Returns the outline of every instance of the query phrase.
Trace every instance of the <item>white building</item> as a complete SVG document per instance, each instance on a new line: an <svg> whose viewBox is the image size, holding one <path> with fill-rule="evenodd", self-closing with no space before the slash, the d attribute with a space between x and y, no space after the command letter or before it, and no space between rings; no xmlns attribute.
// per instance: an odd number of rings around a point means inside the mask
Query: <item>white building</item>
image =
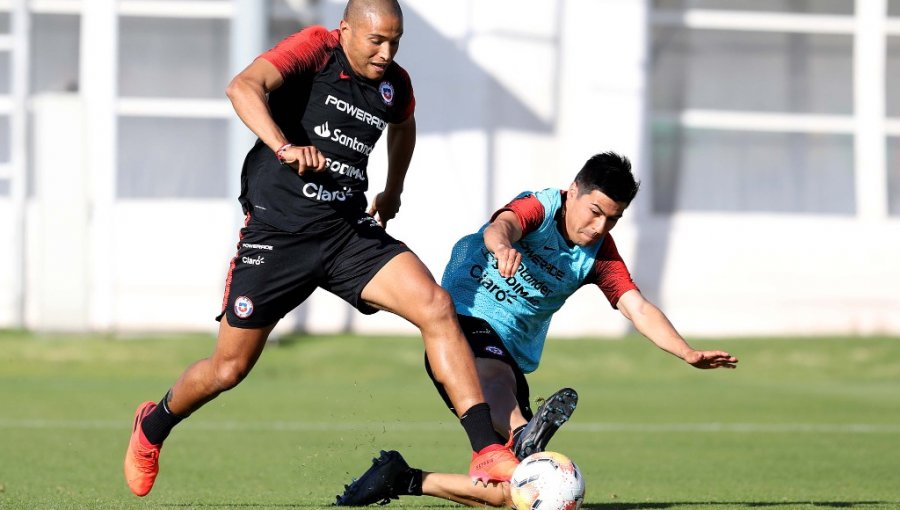
<svg viewBox="0 0 900 510"><path fill-rule="evenodd" d="M900 333L900 0L408 0L403 2L406 30L397 59L411 73L416 93L419 139L399 216L389 224L389 232L408 243L439 278L455 239L478 228L492 212L521 190L567 186L589 155L610 149L630 156L644 186L614 236L640 287L686 335ZM228 264L235 251L240 215L237 199L241 159L253 140L223 95L229 78L282 37L312 22L336 28L343 5L340 0L0 0L0 328L93 331L214 331ZM279 326L282 330L414 333L404 321L386 313L367 318L320 290ZM578 292L553 322L551 335L616 335L629 325L593 287ZM373 154L370 175L373 195L384 181L384 141Z"/></svg>

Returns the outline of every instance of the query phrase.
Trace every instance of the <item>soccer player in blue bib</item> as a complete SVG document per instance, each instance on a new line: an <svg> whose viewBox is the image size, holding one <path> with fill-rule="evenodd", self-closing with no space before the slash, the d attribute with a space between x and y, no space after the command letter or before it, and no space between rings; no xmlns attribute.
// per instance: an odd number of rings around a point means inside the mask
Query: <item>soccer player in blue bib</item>
<svg viewBox="0 0 900 510"><path fill-rule="evenodd" d="M508 434L518 459L543 450L552 436L571 415L577 405L577 392L565 387L547 398L534 414L531 410L526 374L538 368L551 317L577 289L585 285L597 285L611 305L631 321L636 329L659 347L699 369L734 368L739 360L725 351L692 349L661 311L643 296L631 277L610 233L638 192L639 186L632 173L629 159L608 151L590 158L566 190L554 189L522 193L498 211L479 231L457 241L441 281L453 299L461 325L476 359L476 368L490 408L494 429ZM472 485L466 475L424 472L409 467L398 452L389 450L373 461L373 466L339 496L336 504L352 506L383 502L402 495L431 495L470 505L510 506L508 484ZM426 368L449 409L455 410L442 384L434 377L426 354Z"/></svg>

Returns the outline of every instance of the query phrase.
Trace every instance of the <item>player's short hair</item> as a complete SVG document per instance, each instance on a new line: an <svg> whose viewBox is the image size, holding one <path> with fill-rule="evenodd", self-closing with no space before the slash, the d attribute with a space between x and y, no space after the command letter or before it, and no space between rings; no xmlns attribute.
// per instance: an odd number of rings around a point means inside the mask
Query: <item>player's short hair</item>
<svg viewBox="0 0 900 510"><path fill-rule="evenodd" d="M402 20L403 18L402 10L397 0L348 0L343 13L343 19L348 22L352 21L351 18L370 12L379 12L385 14L390 14L395 16Z"/></svg>
<svg viewBox="0 0 900 510"><path fill-rule="evenodd" d="M575 177L575 181L579 189L579 194L590 193L597 189L615 201L630 204L639 190L640 182L636 181L631 169L631 163L628 158L611 151L591 156Z"/></svg>

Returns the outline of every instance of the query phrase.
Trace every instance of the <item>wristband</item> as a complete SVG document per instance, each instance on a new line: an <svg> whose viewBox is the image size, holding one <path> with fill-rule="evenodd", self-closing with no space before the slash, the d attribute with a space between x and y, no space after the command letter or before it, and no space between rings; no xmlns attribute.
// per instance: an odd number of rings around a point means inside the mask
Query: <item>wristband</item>
<svg viewBox="0 0 900 510"><path fill-rule="evenodd" d="M290 143L286 143L276 150L275 153L277 160L283 165L287 163L285 163L284 152L290 148L295 146Z"/></svg>

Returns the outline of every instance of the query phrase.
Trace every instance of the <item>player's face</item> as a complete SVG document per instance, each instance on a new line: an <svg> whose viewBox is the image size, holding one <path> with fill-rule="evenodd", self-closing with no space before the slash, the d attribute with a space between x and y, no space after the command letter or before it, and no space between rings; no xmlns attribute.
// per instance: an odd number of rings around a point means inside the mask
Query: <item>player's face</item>
<svg viewBox="0 0 900 510"><path fill-rule="evenodd" d="M579 190L577 184L573 183L567 192L565 216L565 229L568 240L577 245L586 246L596 243L615 226L617 222L622 216L628 204L615 201L599 190L579 195Z"/></svg>
<svg viewBox="0 0 900 510"><path fill-rule="evenodd" d="M369 13L354 18L351 24L344 20L340 22L341 44L348 58L351 67L356 74L371 80L377 80L382 78L388 65L392 62L399 47L399 42L403 32L402 19L394 15Z"/></svg>

